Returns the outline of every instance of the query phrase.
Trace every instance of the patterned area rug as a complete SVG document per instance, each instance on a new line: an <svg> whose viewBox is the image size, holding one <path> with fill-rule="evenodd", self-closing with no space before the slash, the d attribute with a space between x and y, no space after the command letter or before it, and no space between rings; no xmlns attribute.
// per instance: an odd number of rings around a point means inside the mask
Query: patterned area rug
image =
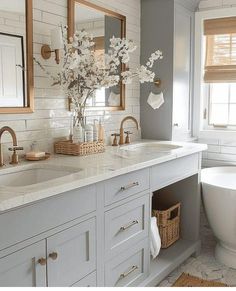
<svg viewBox="0 0 236 291"><path fill-rule="evenodd" d="M227 287L227 285L219 282L204 280L200 278L189 275L190 274L183 273L176 281L173 285L172 287Z"/></svg>

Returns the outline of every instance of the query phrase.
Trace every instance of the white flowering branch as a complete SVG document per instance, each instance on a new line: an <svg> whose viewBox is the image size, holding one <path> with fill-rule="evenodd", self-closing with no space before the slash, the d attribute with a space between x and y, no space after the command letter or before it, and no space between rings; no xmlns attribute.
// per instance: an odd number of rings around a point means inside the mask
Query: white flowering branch
<svg viewBox="0 0 236 291"><path fill-rule="evenodd" d="M61 25L63 40L63 60L62 65L58 73L54 76L52 73L48 72L40 62L35 59L35 61L46 74L48 76L53 80L53 85L59 84L63 89L67 97L71 98L73 104L75 109L82 116L85 108L87 99L98 89L103 87L107 88L119 85L120 83L127 84L131 83L134 78L138 78L140 83L149 82L154 82L155 74L151 69L156 61L163 58L162 52L158 50L152 54L145 65L142 65L134 71L127 69L120 73L120 69L123 64L127 64L130 60L130 54L134 52L137 48L132 40L122 39L113 37L110 41L110 46L107 54L105 54L98 56L95 50L95 43L92 36L88 34L85 30L77 31L68 42L67 35L67 27L62 27Z"/></svg>

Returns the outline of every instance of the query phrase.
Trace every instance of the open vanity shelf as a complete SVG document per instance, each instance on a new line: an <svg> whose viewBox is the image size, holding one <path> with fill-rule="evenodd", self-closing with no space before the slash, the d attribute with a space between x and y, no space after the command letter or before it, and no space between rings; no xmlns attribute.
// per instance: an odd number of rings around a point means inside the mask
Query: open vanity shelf
<svg viewBox="0 0 236 291"><path fill-rule="evenodd" d="M195 242L183 239L181 239L167 249L161 251L157 259L151 260L150 265L150 274L148 278L140 286L147 286L151 287L155 286L163 280L171 272L188 258L195 253L198 248L200 250L200 241Z"/></svg>
<svg viewBox="0 0 236 291"><path fill-rule="evenodd" d="M177 201L181 202L180 239L167 249L161 249L159 256L155 259L150 261L150 274L146 280L140 286L155 286L159 283L171 272L189 257L200 252L201 244L198 236L199 230L199 213L192 210L190 205L195 205L197 210L199 207L199 198L198 175L193 175L193 176L172 184L155 192L153 195L160 195L169 202L172 201L174 204Z"/></svg>

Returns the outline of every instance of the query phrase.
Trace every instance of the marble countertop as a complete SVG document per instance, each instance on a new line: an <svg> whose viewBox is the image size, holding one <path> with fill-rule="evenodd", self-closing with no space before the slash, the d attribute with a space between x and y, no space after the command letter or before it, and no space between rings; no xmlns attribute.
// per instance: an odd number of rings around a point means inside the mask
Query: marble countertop
<svg viewBox="0 0 236 291"><path fill-rule="evenodd" d="M127 173L145 168L199 152L203 151L207 149L207 145L192 143L166 142L148 141L142 140L141 142L133 144L133 146L151 142L156 143L181 146L180 148L163 152L152 151L142 147L137 150L126 150L126 146L120 147L112 147L108 146L105 153L81 157L58 155L52 156L52 158L46 161L36 162L32 162L22 161L18 166L6 166L0 169L0 181L4 181L4 175L14 172L24 171L33 167L39 167L44 169L56 167L65 170L70 169L71 173L63 177L36 184L25 186L12 187L8 186L0 186L0 212L6 211L18 207L59 194L106 180Z"/></svg>

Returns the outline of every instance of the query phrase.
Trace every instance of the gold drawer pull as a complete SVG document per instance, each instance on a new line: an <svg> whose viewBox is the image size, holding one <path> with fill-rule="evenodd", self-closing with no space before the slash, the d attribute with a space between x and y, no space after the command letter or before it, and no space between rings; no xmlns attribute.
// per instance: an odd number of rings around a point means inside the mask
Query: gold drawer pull
<svg viewBox="0 0 236 291"><path fill-rule="evenodd" d="M121 187L121 191L124 191L134 187L139 186L139 182L135 182L126 186Z"/></svg>
<svg viewBox="0 0 236 291"><path fill-rule="evenodd" d="M53 260L57 260L58 256L59 255L55 252L54 252L50 254L49 253L49 258L51 258Z"/></svg>
<svg viewBox="0 0 236 291"><path fill-rule="evenodd" d="M40 258L38 261L38 262L41 266L45 266L47 262L48 261L44 258Z"/></svg>
<svg viewBox="0 0 236 291"><path fill-rule="evenodd" d="M138 267L136 264L136 266L132 266L130 270L125 273L122 273L119 278L122 279L126 277L139 268Z"/></svg>
<svg viewBox="0 0 236 291"><path fill-rule="evenodd" d="M119 229L122 231L124 231L135 225L139 223L139 221L137 220L135 220L133 221L127 225L125 226L123 226Z"/></svg>

